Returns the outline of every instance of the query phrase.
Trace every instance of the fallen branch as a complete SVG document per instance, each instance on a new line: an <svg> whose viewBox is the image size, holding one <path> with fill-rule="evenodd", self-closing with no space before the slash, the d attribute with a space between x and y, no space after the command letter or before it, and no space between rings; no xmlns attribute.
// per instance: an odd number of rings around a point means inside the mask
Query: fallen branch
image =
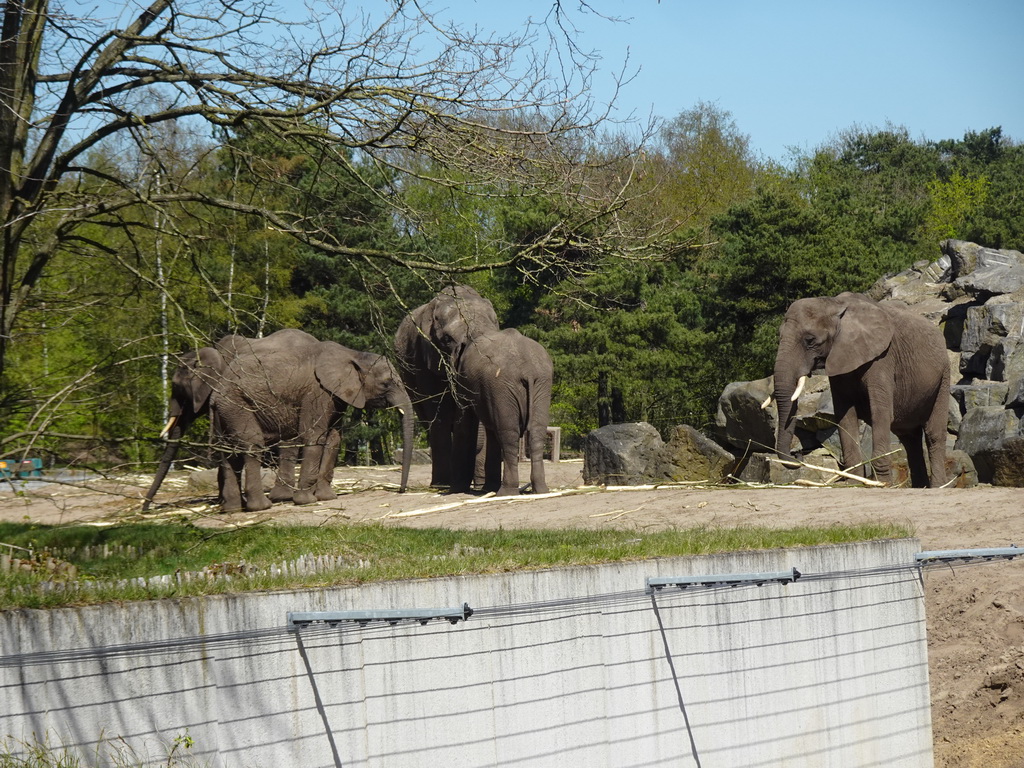
<svg viewBox="0 0 1024 768"><path fill-rule="evenodd" d="M388 513L379 519L394 518L400 518L416 516L443 511L460 507L471 504L489 501L495 498L495 494L492 492L483 496L471 499L439 505L433 507L394 513Z"/></svg>
<svg viewBox="0 0 1024 768"><path fill-rule="evenodd" d="M800 461L790 460L785 461L769 457L769 461L783 465L783 466L795 464L810 469L856 481L871 487L885 487L884 483L874 480L862 477L843 470L829 468L811 464Z"/></svg>

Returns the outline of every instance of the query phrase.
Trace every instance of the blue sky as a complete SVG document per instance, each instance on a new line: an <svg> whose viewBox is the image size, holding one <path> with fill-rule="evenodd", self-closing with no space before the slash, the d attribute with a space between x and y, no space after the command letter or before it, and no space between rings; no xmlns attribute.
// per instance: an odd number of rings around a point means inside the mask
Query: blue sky
<svg viewBox="0 0 1024 768"><path fill-rule="evenodd" d="M704 100L731 113L740 132L749 135L754 151L783 162L789 157L789 147L810 151L848 128L881 129L890 124L907 128L912 139L961 139L965 133L1002 125L1004 135L1024 144L1024 0L861 0L855 3L826 0L587 0L600 13L630 20L619 24L578 12L579 0L562 0L580 25L580 47L599 50L606 61L593 90L596 98L608 98L612 77L628 54L631 66L641 70L619 99L621 112L670 118ZM510 31L527 17L543 18L553 0L437 0L432 7L460 21L501 32Z"/></svg>

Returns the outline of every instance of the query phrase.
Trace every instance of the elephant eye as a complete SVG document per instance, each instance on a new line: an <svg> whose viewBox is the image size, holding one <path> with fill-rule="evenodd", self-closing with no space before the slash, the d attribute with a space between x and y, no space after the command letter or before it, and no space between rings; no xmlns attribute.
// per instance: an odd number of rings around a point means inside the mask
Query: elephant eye
<svg viewBox="0 0 1024 768"><path fill-rule="evenodd" d="M804 343L807 348L814 348L820 345L820 343L815 336L811 335L807 335L804 339Z"/></svg>

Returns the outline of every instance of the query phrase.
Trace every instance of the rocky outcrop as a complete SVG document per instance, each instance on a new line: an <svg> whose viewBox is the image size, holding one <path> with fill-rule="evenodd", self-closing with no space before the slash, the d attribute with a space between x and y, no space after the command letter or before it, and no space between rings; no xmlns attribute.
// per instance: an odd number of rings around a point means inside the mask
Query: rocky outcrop
<svg viewBox="0 0 1024 768"><path fill-rule="evenodd" d="M941 244L941 257L933 262L920 262L904 272L882 278L866 293L878 301L901 301L941 327L950 354L951 382L947 476L963 487L976 481L1001 485L1024 486L1024 254L1015 250L997 250L962 241L948 240ZM715 438L725 447L746 458L736 470L745 479L762 482L780 482L788 477L766 460L751 458L773 445L775 422L774 405L761 412L760 404L771 390L771 378L727 385L719 401ZM825 376L814 376L810 396L801 396L797 433L803 454L841 456ZM893 439L893 450L898 452L894 467L900 478L907 475L900 445ZM871 437L862 424L861 440L867 456Z"/></svg>

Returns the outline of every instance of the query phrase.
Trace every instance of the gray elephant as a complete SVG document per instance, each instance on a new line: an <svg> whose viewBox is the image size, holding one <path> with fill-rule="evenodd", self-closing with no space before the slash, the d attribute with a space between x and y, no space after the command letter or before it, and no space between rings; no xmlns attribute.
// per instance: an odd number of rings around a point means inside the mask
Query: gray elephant
<svg viewBox="0 0 1024 768"><path fill-rule="evenodd" d="M549 417L553 377L553 362L543 346L513 328L476 335L457 357L456 368L459 387L473 407L473 412L486 431L485 491L496 491L499 496L519 494L518 460L520 437L529 434L532 490L536 493L547 493L543 459Z"/></svg>
<svg viewBox="0 0 1024 768"><path fill-rule="evenodd" d="M459 403L453 380L454 369L453 362L475 336L498 330L498 320L492 304L470 286L452 285L445 288L431 301L417 308L404 318L396 333L395 344L401 375L414 404L417 418L427 425L432 465L431 484L460 492L468 490L472 484L477 443L474 418L465 412L465 403Z"/></svg>
<svg viewBox="0 0 1024 768"><path fill-rule="evenodd" d="M169 419L160 435L168 441L157 467L154 479L143 501L142 511L148 510L177 455L181 440L196 420L209 412L210 398L228 364L240 350L250 353L259 349L263 339L250 339L237 335L226 335L214 345L187 351L180 356L178 366L172 375L169 405ZM272 501L291 500L298 449L293 446L277 446L277 465L276 482L269 495ZM268 434L265 438L268 444L273 444L275 438Z"/></svg>
<svg viewBox="0 0 1024 768"><path fill-rule="evenodd" d="M271 502L262 491L259 476L259 456L267 447L267 435L272 435L281 446L301 447L301 470L291 497L297 505L336 497L329 483L340 443L339 423L347 407L364 408L398 407L403 414L403 453L400 491L406 490L412 453L413 413L410 399L391 363L381 355L355 351L334 342L318 340L303 331L288 329L276 332L245 350L240 350L227 366L212 395L210 406L215 428L223 453L219 476L222 509L230 512L244 508L252 512L268 508Z"/></svg>
<svg viewBox="0 0 1024 768"><path fill-rule="evenodd" d="M897 436L906 451L913 487L938 487L945 483L945 458L950 372L943 335L935 325L897 303L878 303L861 294L844 293L837 296L799 299L790 306L780 329L778 350L774 371L774 397L778 405L777 453L789 457L795 430L795 405L807 376L822 365L828 375L845 467L856 467L862 463L858 418L872 427L872 466L877 480L891 485L890 431ZM921 438L927 446L928 462L926 467Z"/></svg>

